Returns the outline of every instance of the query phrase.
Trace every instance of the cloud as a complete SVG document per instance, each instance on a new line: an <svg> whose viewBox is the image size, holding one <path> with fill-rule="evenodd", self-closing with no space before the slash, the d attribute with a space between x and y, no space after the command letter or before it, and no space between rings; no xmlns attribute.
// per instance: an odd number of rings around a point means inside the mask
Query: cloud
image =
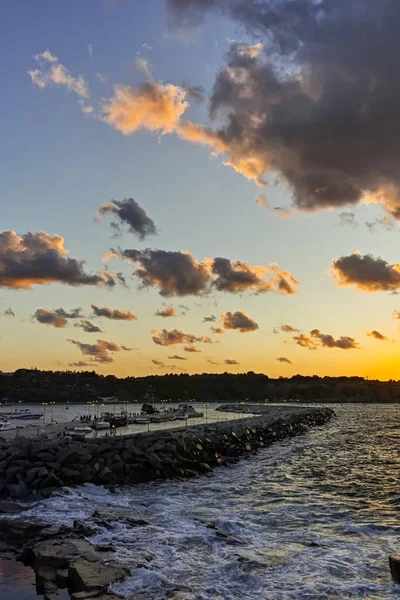
<svg viewBox="0 0 400 600"><path fill-rule="evenodd" d="M54 310L49 310L40 308L36 310L33 316L39 323L44 324L50 325L56 328L64 328L67 324L67 319L74 319L81 318L81 308L76 308L69 312L65 311L62 307Z"/></svg>
<svg viewBox="0 0 400 600"><path fill-rule="evenodd" d="M165 368L166 366L164 362L160 360L156 359L152 359L152 363L157 367L161 368Z"/></svg>
<svg viewBox="0 0 400 600"><path fill-rule="evenodd" d="M301 333L301 334L294 336L293 335L293 340L294 340L296 344L302 347L307 348L310 350L315 350L317 349L317 345L316 341L305 334Z"/></svg>
<svg viewBox="0 0 400 600"><path fill-rule="evenodd" d="M97 326L92 323L92 322L88 320L82 319L79 324L77 324L74 326L82 328L85 332L90 333L99 333L103 331Z"/></svg>
<svg viewBox="0 0 400 600"><path fill-rule="evenodd" d="M264 194L260 195L257 195L254 201L256 205L264 208L267 210L271 209L270 208L270 202L268 197Z"/></svg>
<svg viewBox="0 0 400 600"><path fill-rule="evenodd" d="M223 334L224 332L224 330L222 328L218 327L213 327L213 326L209 329L211 330L213 334Z"/></svg>
<svg viewBox="0 0 400 600"><path fill-rule="evenodd" d="M110 342L105 340L98 339L94 344L83 343L72 339L68 339L68 341L75 345L80 349L81 353L85 356L89 356L91 361L99 363L110 363L114 360L111 354L118 352L123 348L114 342Z"/></svg>
<svg viewBox="0 0 400 600"><path fill-rule="evenodd" d="M370 233L374 233L380 230L387 231L393 231L395 228L394 220L387 216L382 217L384 218L378 218L373 221L365 223Z"/></svg>
<svg viewBox="0 0 400 600"><path fill-rule="evenodd" d="M359 226L355 218L355 214L354 213L349 211L344 211L346 212L342 212L338 215L339 217L339 224L343 226L355 227Z"/></svg>
<svg viewBox="0 0 400 600"><path fill-rule="evenodd" d="M225 359L224 362L225 365L238 365L240 364L237 360L233 359Z"/></svg>
<svg viewBox="0 0 400 600"><path fill-rule="evenodd" d="M166 317L164 318L178 316L175 310L172 306L167 306L160 309L158 309L154 312L155 316Z"/></svg>
<svg viewBox="0 0 400 600"><path fill-rule="evenodd" d="M278 327L274 327L272 331L276 334L280 332L287 333L299 332L299 329L297 329L292 326L287 324L283 324Z"/></svg>
<svg viewBox="0 0 400 600"><path fill-rule="evenodd" d="M345 350L352 349L359 349L360 347L353 337L345 336L340 336L340 338L336 339L330 334L325 334L321 333L318 329L315 329L310 332L311 337L318 339L322 347L331 348L337 348Z"/></svg>
<svg viewBox="0 0 400 600"><path fill-rule="evenodd" d="M185 357L183 357L179 355L174 354L176 355L168 356L168 359L175 360L187 360L187 358Z"/></svg>
<svg viewBox="0 0 400 600"><path fill-rule="evenodd" d="M114 96L104 102L103 109L103 120L126 135L144 129L161 134L171 133L178 130L179 120L189 105L185 99L186 91L181 87L170 84L156 83L149 81L137 88L126 85L114 85Z"/></svg>
<svg viewBox="0 0 400 600"><path fill-rule="evenodd" d="M207 362L214 365L218 365L219 363L215 361L211 358L207 358Z"/></svg>
<svg viewBox="0 0 400 600"><path fill-rule="evenodd" d="M387 337L376 330L372 330L371 332L367 333L367 335L381 341L387 341L388 339Z"/></svg>
<svg viewBox="0 0 400 600"><path fill-rule="evenodd" d="M3 313L4 316L11 317L15 317L15 314L13 310L11 309L13 308L10 308L6 309Z"/></svg>
<svg viewBox="0 0 400 600"><path fill-rule="evenodd" d="M98 307L95 303L91 303L91 307L93 311L97 317L103 317L107 318L111 320L134 321L138 320L138 317L129 311L125 311L118 309L113 309L106 307Z"/></svg>
<svg viewBox="0 0 400 600"><path fill-rule="evenodd" d="M201 22L207 9L219 11L231 18L263 43L264 51L252 51L254 47L233 41L225 65L217 75L210 102L210 117L223 122L216 132L203 132L210 139L213 134L227 156L226 164L262 185L266 173L277 172L286 180L292 192L294 205L299 209L309 211L356 204L369 196L369 201L381 203L396 219L400 217L400 173L397 167L400 156L400 125L397 117L400 100L400 74L398 68L400 41L396 33L400 26L400 4L391 0L359 0L352 4L339 0L283 0L279 2L238 0L167 0L171 20L179 24L197 24Z"/></svg>
<svg viewBox="0 0 400 600"><path fill-rule="evenodd" d="M200 353L201 351L202 350L195 348L197 347L191 346L186 346L182 349L186 352L191 353Z"/></svg>
<svg viewBox="0 0 400 600"><path fill-rule="evenodd" d="M293 364L292 361L285 357L279 357L275 359L281 363Z"/></svg>
<svg viewBox="0 0 400 600"><path fill-rule="evenodd" d="M214 281L215 288L219 291L225 291L233 293L237 293L249 291L255 294L271 291L275 291L286 294L292 294L296 293L295 287L299 282L288 272L279 270L275 264L268 267L260 266L253 266L237 261L232 264L230 260L218 257L213 260L212 267L212 271L216 278Z"/></svg>
<svg viewBox="0 0 400 600"><path fill-rule="evenodd" d="M75 367L83 367L90 366L90 363L83 361L79 361L77 362L72 362L68 363L68 366Z"/></svg>
<svg viewBox="0 0 400 600"><path fill-rule="evenodd" d="M400 264L391 264L380 258L376 258L369 254L365 255L355 253L348 256L342 256L335 260L333 262L330 274L339 286L348 286L353 285L359 290L367 292L386 291L396 291L400 286Z"/></svg>
<svg viewBox="0 0 400 600"><path fill-rule="evenodd" d="M21 236L13 231L1 231L0 236L0 287L6 287L16 289L30 289L34 285L40 285L57 282L74 286L103 284L109 287L115 286L115 281L110 273L90 274L84 271L84 262L67 257L69 251L64 248L64 239L58 235L52 236L44 232L36 233L28 233Z"/></svg>
<svg viewBox="0 0 400 600"><path fill-rule="evenodd" d="M107 214L115 215L119 219L119 223L112 222L112 226L116 232L121 233L120 225L127 225L130 232L136 235L142 240L151 235L157 234L157 230L154 221L148 216L143 208L139 205L137 201L132 198L126 198L120 201L112 200L107 203L103 203L99 208L97 218L101 218Z"/></svg>
<svg viewBox="0 0 400 600"><path fill-rule="evenodd" d="M257 323L249 317L242 311L236 311L235 313L229 312L221 316L223 323L223 327L226 329L231 329L238 330L242 333L254 331L258 329L259 327Z"/></svg>
<svg viewBox="0 0 400 600"><path fill-rule="evenodd" d="M140 279L142 287L158 287L161 295L166 296L202 295L210 293L213 289L233 293L241 293L248 292L257 294L269 291L274 291L284 294L296 294L295 286L299 283L288 271L279 270L277 265L273 263L267 267L249 265L240 261L232 262L227 259L219 257L214 259L205 259L201 262L197 261L189 252L156 250L149 249L141 250L129 249L121 252L121 257L141 265L134 271L134 275Z"/></svg>
<svg viewBox="0 0 400 600"><path fill-rule="evenodd" d="M88 45L88 50L89 58L91 59L93 55L93 48L91 44Z"/></svg>
<svg viewBox="0 0 400 600"><path fill-rule="evenodd" d="M212 315L207 317L208 316L203 317L203 322L216 322L217 318L215 315Z"/></svg>
<svg viewBox="0 0 400 600"><path fill-rule="evenodd" d="M393 318L398 319L400 319L400 311L398 310L394 310L392 314Z"/></svg>
<svg viewBox="0 0 400 600"><path fill-rule="evenodd" d="M40 69L29 70L28 73L31 78L33 84L43 89L52 84L64 85L68 90L73 92L84 98L89 98L89 92L88 84L82 76L75 77L71 75L68 69L59 62L57 57L47 50L35 56L35 60L39 63Z"/></svg>
<svg viewBox="0 0 400 600"><path fill-rule="evenodd" d="M171 296L199 295L210 292L210 270L208 264L197 262L190 253L179 251L170 251L146 249L142 251L138 250L126 250L121 253L123 257L140 265L133 273L140 281L142 287L158 287L161 295L166 297Z"/></svg>
<svg viewBox="0 0 400 600"><path fill-rule="evenodd" d="M126 346L127 345L121 344L121 346L120 346L122 350L126 351L130 351L134 350L134 348Z"/></svg>
<svg viewBox="0 0 400 600"><path fill-rule="evenodd" d="M212 343L212 339L211 341L210 338L202 336L198 337L192 334L188 334L176 329L170 330L164 329L160 331L155 330L151 331L152 335L152 339L155 344L163 346L168 346L176 344L187 344L191 345L197 342Z"/></svg>

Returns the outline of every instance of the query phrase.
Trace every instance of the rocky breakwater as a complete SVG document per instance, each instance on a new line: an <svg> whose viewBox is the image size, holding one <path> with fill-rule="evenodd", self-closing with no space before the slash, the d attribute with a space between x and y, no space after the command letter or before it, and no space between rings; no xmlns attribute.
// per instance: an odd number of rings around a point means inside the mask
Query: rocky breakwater
<svg viewBox="0 0 400 600"><path fill-rule="evenodd" d="M261 448L286 437L302 434L310 427L324 424L335 414L330 408L271 408L268 413L256 417L177 429L161 430L133 435L82 440L78 441L58 437L39 439L16 438L12 441L0 441L0 499L30 500L49 496L56 488L87 483L110 486L118 484L133 484L157 479L190 477L210 472L213 467L232 464L245 454L255 453Z"/></svg>

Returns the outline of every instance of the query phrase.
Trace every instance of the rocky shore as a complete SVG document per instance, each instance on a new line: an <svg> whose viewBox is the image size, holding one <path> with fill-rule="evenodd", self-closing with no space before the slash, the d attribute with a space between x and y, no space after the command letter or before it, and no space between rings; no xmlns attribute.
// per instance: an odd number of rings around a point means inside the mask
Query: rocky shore
<svg viewBox="0 0 400 600"><path fill-rule="evenodd" d="M330 408L269 408L267 413L260 416L211 424L116 437L107 437L78 441L59 437L36 439L17 438L12 441L0 441L0 499L30 500L49 496L56 488L86 483L110 486L145 482L156 479L183 478L208 473L213 467L232 464L244 454L251 453L280 439L301 434L309 427L326 423L334 413Z"/></svg>
<svg viewBox="0 0 400 600"><path fill-rule="evenodd" d="M36 591L47 600L57 600L60 589L68 589L71 600L119 600L110 590L110 586L129 577L129 569L115 562L113 544L93 544L88 540L101 530L111 530L123 524L132 528L151 527L145 515L132 509L114 509L94 512L89 520L73 522L72 526L50 526L46 521L22 515L26 503L19 500L40 500L60 487L90 482L107 486L112 490L115 484L131 484L169 477L182 478L208 473L213 467L232 464L245 454L254 453L277 440L302 434L310 427L325 424L334 414L330 408L274 408L261 416L212 424L126 436L95 439L77 442L61 438L30 440L22 438L0 444L0 525L0 557L14 557L33 568L36 576ZM187 589L172 588L167 595L168 600L186 600L194 598ZM151 554L143 550L135 559L135 567L147 567L152 561ZM217 533L235 543L241 542L209 522L205 522L206 527L212 527ZM151 600L144 591L134 596L134 600Z"/></svg>

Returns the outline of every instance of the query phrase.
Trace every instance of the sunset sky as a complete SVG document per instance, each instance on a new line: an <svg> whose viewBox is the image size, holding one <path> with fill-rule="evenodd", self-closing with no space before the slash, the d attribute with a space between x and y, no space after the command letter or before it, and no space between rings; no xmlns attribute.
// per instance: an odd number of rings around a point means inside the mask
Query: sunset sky
<svg viewBox="0 0 400 600"><path fill-rule="evenodd" d="M34 366L41 369L80 369L121 376L189 372L263 372L272 377L303 375L357 375L382 379L399 378L400 272L399 255L400 159L400 4L392 0L164 0L68 0L15 0L2 6L0 62L3 82L0 98L2 152L0 164L2 191L0 234L0 371Z"/></svg>

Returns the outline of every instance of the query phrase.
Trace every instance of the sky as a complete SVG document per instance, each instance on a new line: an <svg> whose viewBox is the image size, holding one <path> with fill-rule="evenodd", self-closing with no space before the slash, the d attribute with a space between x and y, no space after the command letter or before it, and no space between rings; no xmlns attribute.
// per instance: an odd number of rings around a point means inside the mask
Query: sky
<svg viewBox="0 0 400 600"><path fill-rule="evenodd" d="M345 2L341 0L94 0L65 2L17 0L4 6L0 26L3 85L0 97L2 200L0 206L0 371L24 368L89 370L121 376L178 373L263 372L272 377L302 375L354 375L384 379L399 379L400 269L398 250L400 207L400 121L397 114L400 98L400 7L394 0Z"/></svg>

